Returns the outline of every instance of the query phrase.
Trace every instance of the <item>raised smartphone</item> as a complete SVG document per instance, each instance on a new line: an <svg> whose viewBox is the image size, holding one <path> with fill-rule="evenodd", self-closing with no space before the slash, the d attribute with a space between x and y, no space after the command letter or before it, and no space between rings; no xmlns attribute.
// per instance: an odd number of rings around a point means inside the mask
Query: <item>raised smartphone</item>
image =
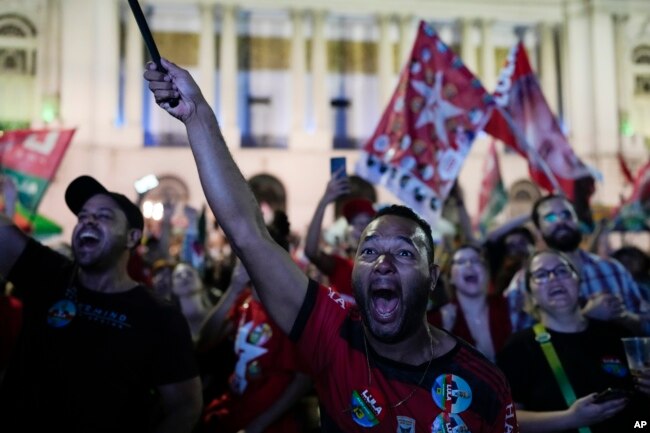
<svg viewBox="0 0 650 433"><path fill-rule="evenodd" d="M346 157L331 157L330 160L330 168L331 176L334 177L342 178L347 176L346 169Z"/></svg>
<svg viewBox="0 0 650 433"><path fill-rule="evenodd" d="M596 395L593 401L595 403L601 403L612 400L622 398L629 397L631 392L621 389L608 388Z"/></svg>

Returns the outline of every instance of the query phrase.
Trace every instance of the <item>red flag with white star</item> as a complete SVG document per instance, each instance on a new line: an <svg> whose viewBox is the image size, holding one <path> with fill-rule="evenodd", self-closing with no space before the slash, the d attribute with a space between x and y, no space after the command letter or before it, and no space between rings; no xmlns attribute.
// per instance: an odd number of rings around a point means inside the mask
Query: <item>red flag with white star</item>
<svg viewBox="0 0 650 433"><path fill-rule="evenodd" d="M575 200L578 179L582 185L587 177L589 185L580 189L587 189L586 197L577 197L579 201L588 200L593 190L593 177L591 171L575 154L545 99L538 81L530 65L523 43L520 42L512 48L500 76L494 98L498 107L484 130L506 144L528 159L531 178L539 185L550 192L559 187L570 200ZM545 172L545 167L550 173Z"/></svg>
<svg viewBox="0 0 650 433"><path fill-rule="evenodd" d="M384 112L374 133L365 145L356 167L356 173L373 183L384 185L400 199L432 224L434 230L444 202L458 174L477 132L482 129L492 108L492 98L479 81L464 65L457 55L441 41L431 26L422 21L409 59L402 71L396 89Z"/></svg>

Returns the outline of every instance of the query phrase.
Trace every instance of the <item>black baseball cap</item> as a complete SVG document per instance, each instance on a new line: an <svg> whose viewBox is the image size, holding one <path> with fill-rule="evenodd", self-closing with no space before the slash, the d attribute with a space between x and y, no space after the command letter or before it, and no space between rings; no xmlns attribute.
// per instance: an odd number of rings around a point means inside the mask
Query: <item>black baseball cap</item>
<svg viewBox="0 0 650 433"><path fill-rule="evenodd" d="M142 230L144 229L144 219L142 213L136 205L124 195L119 193L109 191L95 179L90 176L84 175L78 177L69 184L65 193L65 201L70 210L76 215L80 212L84 204L92 197L99 194L103 194L112 198L118 205L125 214L131 228Z"/></svg>

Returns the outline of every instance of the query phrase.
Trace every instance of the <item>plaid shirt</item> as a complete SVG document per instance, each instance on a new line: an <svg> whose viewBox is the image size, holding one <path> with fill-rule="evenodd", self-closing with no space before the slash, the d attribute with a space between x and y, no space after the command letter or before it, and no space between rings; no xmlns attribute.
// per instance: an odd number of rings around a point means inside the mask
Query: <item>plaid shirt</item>
<svg viewBox="0 0 650 433"><path fill-rule="evenodd" d="M620 298L623 302L627 311L637 314L647 314L650 300L633 279L629 273L618 261L611 259L604 259L583 250L577 250L582 263L581 274L581 280L579 288L579 303L584 306L589 298L601 293L611 294ZM508 301L513 332L527 328L533 325L535 321L530 315L523 310L525 298L524 270L520 270L515 275L504 294ZM646 331L648 331L649 323L645 324Z"/></svg>

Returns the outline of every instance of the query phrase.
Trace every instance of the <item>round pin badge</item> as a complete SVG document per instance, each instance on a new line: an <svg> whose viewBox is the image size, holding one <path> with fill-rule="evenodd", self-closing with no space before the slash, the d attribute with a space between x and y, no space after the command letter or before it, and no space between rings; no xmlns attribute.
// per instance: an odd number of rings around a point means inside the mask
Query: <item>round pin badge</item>
<svg viewBox="0 0 650 433"><path fill-rule="evenodd" d="M472 392L467 382L459 376L451 374L445 374L437 377L431 390L433 399L437 406L442 410L448 413L456 414L465 411L470 405L472 401Z"/></svg>
<svg viewBox="0 0 650 433"><path fill-rule="evenodd" d="M254 360L247 366L248 376L251 378L257 378L261 376L261 367L258 361Z"/></svg>
<svg viewBox="0 0 650 433"><path fill-rule="evenodd" d="M48 311L47 318L47 324L52 327L59 328L67 326L74 318L77 312L76 306L71 300L64 299L53 304Z"/></svg>
<svg viewBox="0 0 650 433"><path fill-rule="evenodd" d="M451 414L443 412L435 418L431 428L431 433L464 433L469 431L466 425L460 416L456 414Z"/></svg>
<svg viewBox="0 0 650 433"><path fill-rule="evenodd" d="M258 346L262 346L271 338L273 333L271 328L269 324L265 323L256 326L250 333L248 339L249 343Z"/></svg>
<svg viewBox="0 0 650 433"><path fill-rule="evenodd" d="M350 409L352 418L355 423L363 427L373 427L380 423L384 416L385 404L384 397L378 389L373 387L365 387L361 391L353 390L351 398L351 405Z"/></svg>

